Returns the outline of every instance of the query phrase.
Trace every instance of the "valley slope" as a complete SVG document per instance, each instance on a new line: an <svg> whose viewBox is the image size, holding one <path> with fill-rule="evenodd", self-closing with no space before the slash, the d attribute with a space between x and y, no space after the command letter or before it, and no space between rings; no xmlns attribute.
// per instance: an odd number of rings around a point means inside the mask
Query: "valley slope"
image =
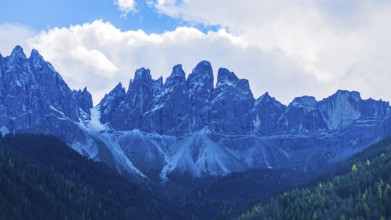
<svg viewBox="0 0 391 220"><path fill-rule="evenodd" d="M251 209L239 215L238 219L346 219L391 219L391 185L391 138L386 138L360 153L334 167L324 175L305 186L298 187L266 199ZM236 219L236 217L230 216L225 218Z"/></svg>

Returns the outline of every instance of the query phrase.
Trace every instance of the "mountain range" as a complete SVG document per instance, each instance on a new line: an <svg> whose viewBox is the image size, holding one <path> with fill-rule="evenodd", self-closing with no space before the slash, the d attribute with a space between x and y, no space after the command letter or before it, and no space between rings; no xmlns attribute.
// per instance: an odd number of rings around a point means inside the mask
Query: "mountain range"
<svg viewBox="0 0 391 220"><path fill-rule="evenodd" d="M247 80L238 78L234 73L225 68L219 68L215 82L212 66L208 61L200 61L187 77L181 65L174 66L171 75L166 79L153 79L149 69L141 68L137 70L127 89L120 83L107 94L97 105L93 106L92 97L86 88L82 90L72 90L49 62L45 61L38 51L33 50L28 58L21 47L17 45L10 56L4 57L0 54L0 131L2 135L9 133L29 133L53 135L62 140L79 153L93 160L103 162L119 171L143 178L158 178L162 181L168 181L173 174L185 174L195 177L222 176L235 172L240 172L256 168L281 169L309 172L327 169L336 163L344 160L391 134L390 104L386 101L369 99L363 100L358 92L340 90L325 99L318 101L312 96L297 97L287 106L281 103L267 93L258 98L254 97Z"/></svg>

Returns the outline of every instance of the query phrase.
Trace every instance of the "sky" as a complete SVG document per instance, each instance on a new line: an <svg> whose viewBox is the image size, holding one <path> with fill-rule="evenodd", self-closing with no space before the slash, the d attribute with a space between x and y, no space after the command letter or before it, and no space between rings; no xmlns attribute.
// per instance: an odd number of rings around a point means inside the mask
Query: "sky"
<svg viewBox="0 0 391 220"><path fill-rule="evenodd" d="M12 0L0 0L0 53L4 56L8 56L16 45L21 45L28 56L33 48L38 50L45 59L51 63L72 89L82 89L86 86L93 96L94 104L98 104L101 98L120 82L127 88L130 80L138 68L145 67L151 70L153 78L168 77L176 64L182 64L184 71L189 75L198 62L205 60L211 61L215 76L219 67L225 67L234 72L240 78L248 79L255 99L267 92L286 105L295 97L309 95L319 100L329 96L339 89L360 91L362 97L391 101L391 9L391 0L188 0Z"/></svg>

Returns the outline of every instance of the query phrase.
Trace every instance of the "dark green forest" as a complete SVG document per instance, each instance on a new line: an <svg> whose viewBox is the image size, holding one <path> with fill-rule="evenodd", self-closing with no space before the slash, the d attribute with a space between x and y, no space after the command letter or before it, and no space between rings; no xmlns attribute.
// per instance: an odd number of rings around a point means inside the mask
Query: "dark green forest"
<svg viewBox="0 0 391 220"><path fill-rule="evenodd" d="M238 219L338 219L342 220L346 219L391 219L391 137L378 143L350 159L336 166L330 171L316 180L311 181L307 186L296 188L270 198L253 207L252 209L241 214Z"/></svg>
<svg viewBox="0 0 391 220"><path fill-rule="evenodd" d="M176 181L160 185L147 180L119 174L114 170L101 163L85 158L54 137L39 135L18 134L0 137L0 219L217 219L379 219L391 219L391 137L384 140L342 163L315 179L310 180L311 176L304 173L282 170L251 170L240 173L234 173L224 177L199 180L181 176L170 176ZM248 209L249 205L259 200L263 201L238 215L238 210ZM301 186L282 192L297 185Z"/></svg>
<svg viewBox="0 0 391 220"><path fill-rule="evenodd" d="M153 193L153 189L149 189L147 184L133 182L125 176L120 175L113 170L100 163L89 160L75 152L62 142L53 137L30 135L9 135L5 137L0 136L0 219L170 219L180 217L172 211L169 202ZM139 188L141 184L145 188Z"/></svg>
<svg viewBox="0 0 391 220"><path fill-rule="evenodd" d="M113 219L212 219L219 216L235 213L239 210L246 208L252 201L263 198L304 181L304 175L292 171L252 170L240 173L235 173L222 177L205 179L195 178L184 175L170 176L174 181L168 182L163 185L153 181L133 177L128 174L121 175L115 170L101 163L90 160L82 156L54 137L41 135L19 134L0 137L0 179L0 219L105 219L109 217Z"/></svg>
<svg viewBox="0 0 391 220"><path fill-rule="evenodd" d="M205 219L216 218L225 219L238 211L246 208L255 201L259 201L259 199L266 198L273 194L303 183L309 178L305 173L287 170L254 169L246 171L231 174L206 183L187 194L179 199L183 205L191 210L199 210L196 216L200 219Z"/></svg>

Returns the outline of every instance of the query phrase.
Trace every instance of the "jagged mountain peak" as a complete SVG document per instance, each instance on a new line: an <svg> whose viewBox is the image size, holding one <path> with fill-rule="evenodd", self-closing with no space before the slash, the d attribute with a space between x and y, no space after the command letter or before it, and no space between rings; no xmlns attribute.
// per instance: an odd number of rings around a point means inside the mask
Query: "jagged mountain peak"
<svg viewBox="0 0 391 220"><path fill-rule="evenodd" d="M327 98L326 99L330 98L331 99L337 99L341 100L341 99L345 100L349 99L353 101L357 102L362 100L360 93L356 91L341 90L337 90L334 94Z"/></svg>
<svg viewBox="0 0 391 220"><path fill-rule="evenodd" d="M148 86L152 85L152 77L149 69L143 67L138 69L135 72L133 80L131 78L130 80L128 89L128 93L133 90L135 89L139 89L141 87L150 87Z"/></svg>
<svg viewBox="0 0 391 220"><path fill-rule="evenodd" d="M189 119L190 123L189 124L190 130L198 130L203 128L208 125L210 118L210 107L211 95L213 91L214 87L213 81L214 81L213 71L210 62L206 61L200 61L192 71L187 80L188 94L190 98L190 103L191 107Z"/></svg>
<svg viewBox="0 0 391 220"><path fill-rule="evenodd" d="M49 66L50 64L44 60L43 56L41 56L39 52L37 50L33 49L31 52L29 59L30 63L33 63L31 64L37 67L42 67L46 62Z"/></svg>
<svg viewBox="0 0 391 220"><path fill-rule="evenodd" d="M162 88L164 84L163 81L163 77L161 76L157 79L153 80L153 86L155 90L160 89Z"/></svg>
<svg viewBox="0 0 391 220"><path fill-rule="evenodd" d="M250 99L254 99L253 96L250 86L249 81L246 79L240 79L237 83L237 85L239 89L239 90L243 96L247 96L252 98Z"/></svg>
<svg viewBox="0 0 391 220"><path fill-rule="evenodd" d="M23 49L20 45L18 45L12 50L11 55L12 56L26 56Z"/></svg>
<svg viewBox="0 0 391 220"><path fill-rule="evenodd" d="M192 71L192 72L188 77L188 83L190 88L193 87L194 87L199 84L205 84L209 86L212 85L213 88L213 81L214 79L212 67L209 61L200 61L196 66Z"/></svg>
<svg viewBox="0 0 391 220"><path fill-rule="evenodd" d="M123 86L121 82L119 82L114 88L112 91L124 90L122 91L125 92L125 88Z"/></svg>
<svg viewBox="0 0 391 220"><path fill-rule="evenodd" d="M262 95L257 99L256 98L255 105L257 105L263 103L268 103L276 101L275 98L270 96L269 92L266 92Z"/></svg>
<svg viewBox="0 0 391 220"><path fill-rule="evenodd" d="M304 96L300 97L296 97L291 103L290 106L292 106L300 108L316 108L317 106L317 102L315 98L316 97L310 96Z"/></svg>
<svg viewBox="0 0 391 220"><path fill-rule="evenodd" d="M273 99L275 99L271 97L269 93L270 92L265 92L264 94L260 96L257 100L264 101L262 100L267 101Z"/></svg>
<svg viewBox="0 0 391 220"><path fill-rule="evenodd" d="M349 94L355 96L360 96L360 93L357 91L352 91L340 89L335 92L336 95Z"/></svg>
<svg viewBox="0 0 391 220"><path fill-rule="evenodd" d="M152 87L153 87L153 91L155 98L158 97L161 92L162 92L164 84L163 82L163 78L162 77L158 77L160 78L153 80Z"/></svg>
<svg viewBox="0 0 391 220"><path fill-rule="evenodd" d="M79 93L84 93L88 92L87 89L87 87L82 88L84 89L78 89L73 91Z"/></svg>
<svg viewBox="0 0 391 220"><path fill-rule="evenodd" d="M219 68L218 72L217 81L217 87L224 85L231 85L239 80L239 78L234 74L236 73L232 72L225 68Z"/></svg>
<svg viewBox="0 0 391 220"><path fill-rule="evenodd" d="M85 142L88 138L85 133L77 124L84 119L89 118L89 111L92 106L92 100L91 95L86 89L82 91L71 90L61 77L50 64L44 60L37 50L32 50L29 58L27 59L22 47L16 46L10 55L3 60L0 64L0 68L5 74L0 74L1 88L0 114L0 123L3 130L5 129L10 132L41 133L57 136L69 144L73 146L81 153L86 153ZM90 145L90 150L94 147Z"/></svg>
<svg viewBox="0 0 391 220"><path fill-rule="evenodd" d="M128 96L133 94L133 97L135 94L139 94L141 91L149 90L151 89L153 80L151 74L150 75L150 70L143 67L144 68L137 69L134 75L134 79L133 80L131 79L129 83L129 87L127 92Z"/></svg>
<svg viewBox="0 0 391 220"><path fill-rule="evenodd" d="M160 82L163 86L163 78L161 75L159 78L154 80L155 82L160 84Z"/></svg>
<svg viewBox="0 0 391 220"><path fill-rule="evenodd" d="M150 72L150 70L146 68L142 67L142 68L136 70L135 74L134 81L139 80L145 79L148 80L152 79Z"/></svg>
<svg viewBox="0 0 391 220"><path fill-rule="evenodd" d="M34 69L35 75L37 75L37 73L50 74L56 78L62 79L59 81L63 81L62 77L58 74L50 63L46 61L45 60L39 53L37 50L33 49L30 56L28 60L29 62L30 67Z"/></svg>
<svg viewBox="0 0 391 220"><path fill-rule="evenodd" d="M181 64L177 64L172 68L172 72L170 76L166 79L165 87L170 87L179 83L180 84L186 82L186 75L183 69Z"/></svg>
<svg viewBox="0 0 391 220"><path fill-rule="evenodd" d="M47 63L44 59L36 49L32 49L30 55L30 57L28 58L27 57L25 53L23 48L21 46L17 45L13 50L8 58L11 60L18 60L22 62L27 61L25 60L29 59L31 61L42 63ZM3 58L1 54L0 53L0 57Z"/></svg>
<svg viewBox="0 0 391 220"><path fill-rule="evenodd" d="M319 102L319 106L325 118L327 125L330 130L343 129L349 126L356 120L362 116L362 113L359 108L359 104L362 100L358 92L353 92L345 90L338 90L336 93L326 98Z"/></svg>
<svg viewBox="0 0 391 220"><path fill-rule="evenodd" d="M40 54L38 50L34 49L32 49L30 56L30 60L32 58L36 58L43 59L43 58Z"/></svg>
<svg viewBox="0 0 391 220"><path fill-rule="evenodd" d="M16 46L13 50L11 54L8 58L9 58L11 62L22 62L26 60L27 60L27 58L24 52L22 47L18 45L19 46Z"/></svg>
<svg viewBox="0 0 391 220"><path fill-rule="evenodd" d="M201 69L199 68L204 67L208 69L209 69L210 66L211 68L211 64L210 62L206 60L204 60L200 61L196 66L195 69Z"/></svg>
<svg viewBox="0 0 391 220"><path fill-rule="evenodd" d="M77 101L80 108L86 113L90 114L90 110L93 106L92 97L90 93L88 91L86 86L83 90L79 89L79 90L75 92Z"/></svg>
<svg viewBox="0 0 391 220"><path fill-rule="evenodd" d="M172 74L170 75L174 75L179 74L177 75L182 76L184 72L181 64L176 64L178 65L173 66L172 70Z"/></svg>
<svg viewBox="0 0 391 220"><path fill-rule="evenodd" d="M192 100L193 105L202 105L204 104L199 102L209 102L209 99L214 86L213 83L214 79L212 67L209 61L200 61L196 66L192 71L192 72L188 77L187 81L187 85L189 89L190 94L189 94Z"/></svg>
<svg viewBox="0 0 391 220"><path fill-rule="evenodd" d="M265 92L264 94L259 97L259 98L255 100L254 106L265 105L271 104L276 106L279 107L285 107L285 105L284 105L275 99L275 97L270 96L269 92Z"/></svg>
<svg viewBox="0 0 391 220"><path fill-rule="evenodd" d="M204 61L200 61L193 70L191 74L196 75L209 77L212 76L213 78L213 72L212 67L210 62L208 61L202 60Z"/></svg>
<svg viewBox="0 0 391 220"><path fill-rule="evenodd" d="M279 119L278 123L280 126L280 130L288 132L299 132L314 131L323 130L327 127L322 113L318 107L318 104L316 100L313 96L301 96L303 97L298 97L293 100L288 106L286 110Z"/></svg>
<svg viewBox="0 0 391 220"><path fill-rule="evenodd" d="M250 114L252 130L255 134L261 135L270 134L276 131L277 123L278 119L283 113L286 109L286 106L281 103L274 98L270 96L268 92L267 92L261 96L256 100L255 100L253 108L251 110Z"/></svg>
<svg viewBox="0 0 391 220"><path fill-rule="evenodd" d="M101 121L105 123L107 121L107 117L108 115L113 113L113 112L119 105L124 99L126 94L125 88L123 86L121 82L120 82L107 94L103 98L98 105L101 112L103 113L101 118L100 119Z"/></svg>
<svg viewBox="0 0 391 220"><path fill-rule="evenodd" d="M238 97L241 99L240 97L254 101L254 100L250 86L248 80L244 79L240 79L236 76L234 72L232 72L225 68L219 68L218 72L216 89L215 90L215 95L218 94L223 94L227 92L236 94L232 94Z"/></svg>

